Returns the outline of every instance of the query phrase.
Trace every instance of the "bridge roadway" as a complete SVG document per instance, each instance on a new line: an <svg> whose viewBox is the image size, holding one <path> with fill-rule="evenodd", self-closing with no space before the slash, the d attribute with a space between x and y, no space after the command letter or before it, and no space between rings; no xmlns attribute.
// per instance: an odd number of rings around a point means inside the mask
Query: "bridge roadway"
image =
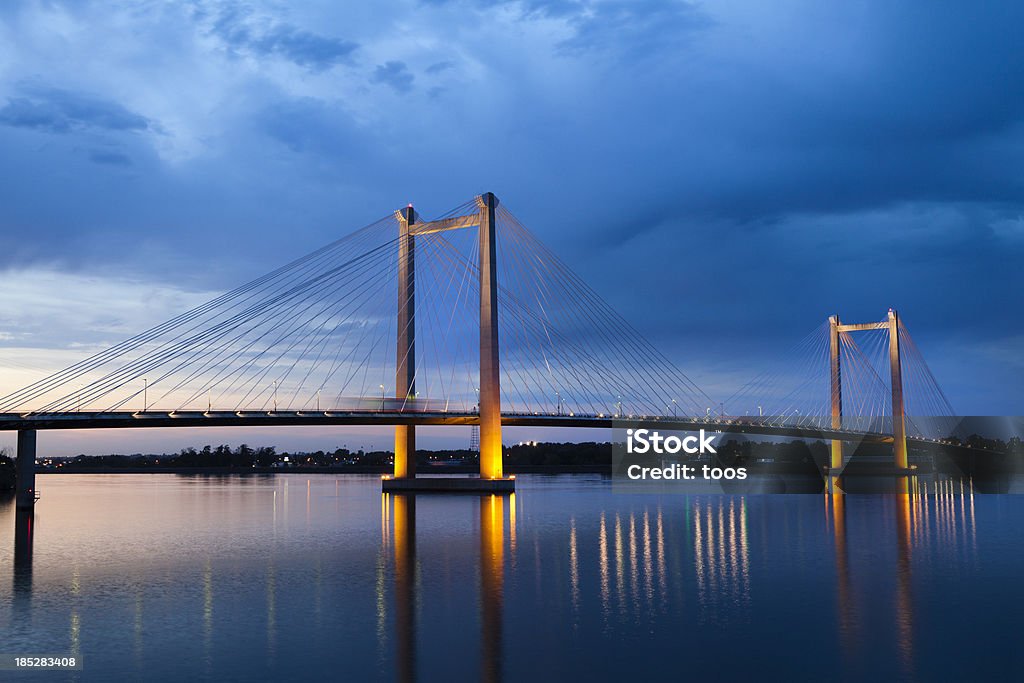
<svg viewBox="0 0 1024 683"><path fill-rule="evenodd" d="M200 427L233 427L325 425L376 426L415 425L479 425L479 414L473 412L387 410L267 411L169 411L151 409L146 411L71 412L49 413L0 413L0 431L31 430ZM505 413L501 419L502 426L512 427L540 427L609 428L642 422L647 427L656 426L663 429L693 431L705 429L717 432L860 442L892 443L893 435L853 430L835 430L803 425L774 424L763 419L727 417L630 416ZM938 440L908 437L909 442L934 442Z"/></svg>

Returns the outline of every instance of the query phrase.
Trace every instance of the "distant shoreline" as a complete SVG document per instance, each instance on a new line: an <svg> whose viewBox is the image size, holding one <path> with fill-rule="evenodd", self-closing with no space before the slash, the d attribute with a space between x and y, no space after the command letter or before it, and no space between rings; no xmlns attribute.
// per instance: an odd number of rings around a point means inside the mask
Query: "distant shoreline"
<svg viewBox="0 0 1024 683"><path fill-rule="evenodd" d="M217 475L284 474L345 474L384 475L393 473L392 468L372 466L319 467L300 467L278 468L265 467L245 468L217 467L65 467L57 469L37 468L37 474L174 474L190 475L203 474ZM507 474L611 474L611 465L594 464L577 466L532 466L506 467ZM472 467L447 466L439 467L419 468L417 475L477 474L478 470Z"/></svg>

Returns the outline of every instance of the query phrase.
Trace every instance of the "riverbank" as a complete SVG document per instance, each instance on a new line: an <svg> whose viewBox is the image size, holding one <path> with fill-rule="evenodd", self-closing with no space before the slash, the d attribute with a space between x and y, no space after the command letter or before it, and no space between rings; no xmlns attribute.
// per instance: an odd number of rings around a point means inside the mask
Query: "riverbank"
<svg viewBox="0 0 1024 683"><path fill-rule="evenodd" d="M350 465L323 467L313 466L280 468L268 467L235 468L229 467L85 467L64 466L59 468L37 468L37 474L130 474L233 475L304 474L369 474L384 475L393 473L393 468L387 467ZM575 466L528 466L506 467L506 474L611 474L611 465L594 464ZM477 468L462 466L420 468L417 475L478 474Z"/></svg>

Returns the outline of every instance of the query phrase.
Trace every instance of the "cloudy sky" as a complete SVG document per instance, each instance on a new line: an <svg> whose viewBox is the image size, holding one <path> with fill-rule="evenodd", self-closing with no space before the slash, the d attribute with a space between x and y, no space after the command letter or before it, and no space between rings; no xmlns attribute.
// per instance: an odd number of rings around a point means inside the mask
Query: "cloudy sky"
<svg viewBox="0 0 1024 683"><path fill-rule="evenodd" d="M423 214L439 214L488 189L711 394L726 394L834 312L851 321L877 320L896 306L960 414L1022 414L1024 369L1021 266L1024 250L1024 7L1019 3L656 2L597 0L305 2L41 1L0 3L0 388L5 392L317 247L412 201ZM170 434L134 437L141 448L177 448L205 437Z"/></svg>

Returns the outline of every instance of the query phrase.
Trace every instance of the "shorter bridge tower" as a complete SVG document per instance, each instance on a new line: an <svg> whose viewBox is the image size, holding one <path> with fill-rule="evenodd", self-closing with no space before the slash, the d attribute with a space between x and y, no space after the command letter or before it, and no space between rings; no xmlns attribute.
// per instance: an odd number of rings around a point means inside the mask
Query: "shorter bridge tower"
<svg viewBox="0 0 1024 683"><path fill-rule="evenodd" d="M841 430L843 413L842 390L842 376L840 346L840 333L847 332L874 330L887 330L889 338L889 358L891 389L894 466L899 470L907 470L908 460L901 360L899 336L899 320L897 311L889 309L886 320L874 323L846 324L841 323L838 314L829 317L830 337L831 426L833 430ZM843 445L841 440L833 439L831 445L830 471L840 471L843 464Z"/></svg>

